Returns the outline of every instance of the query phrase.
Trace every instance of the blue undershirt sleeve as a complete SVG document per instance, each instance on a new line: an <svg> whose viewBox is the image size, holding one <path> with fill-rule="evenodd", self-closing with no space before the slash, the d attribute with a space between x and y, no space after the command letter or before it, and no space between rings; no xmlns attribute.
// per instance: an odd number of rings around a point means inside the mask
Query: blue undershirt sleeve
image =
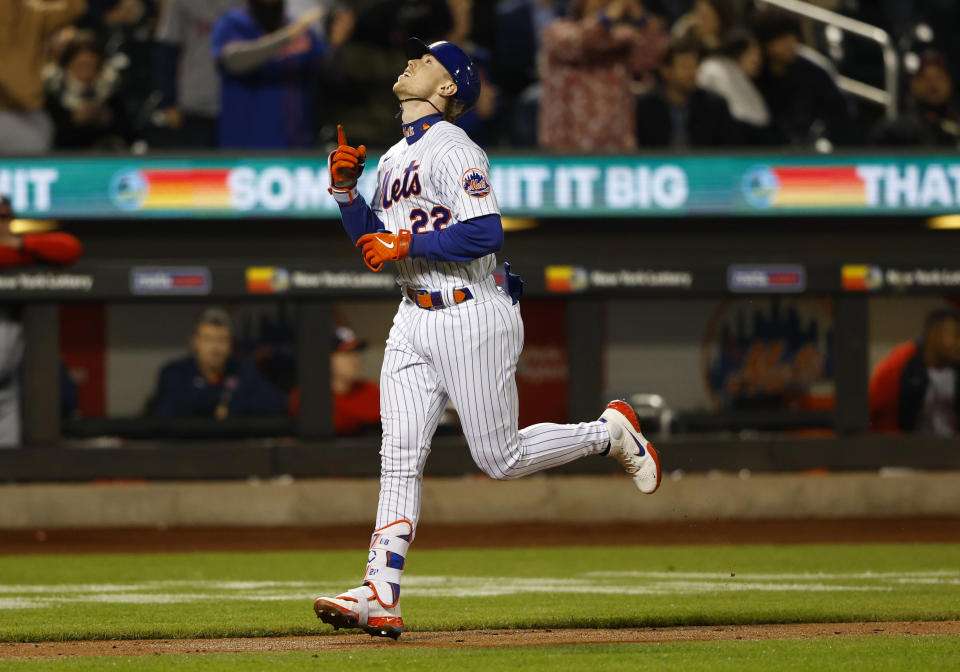
<svg viewBox="0 0 960 672"><path fill-rule="evenodd" d="M419 233L412 235L409 253L411 257L424 257L429 260L444 261L467 262L499 251L503 244L503 230L500 216L496 214L489 214L463 221L443 230L430 232Z"/></svg>
<svg viewBox="0 0 960 672"><path fill-rule="evenodd" d="M368 233L375 233L386 228L373 212L362 196L357 196L351 205L339 207L344 228L354 243L362 236Z"/></svg>

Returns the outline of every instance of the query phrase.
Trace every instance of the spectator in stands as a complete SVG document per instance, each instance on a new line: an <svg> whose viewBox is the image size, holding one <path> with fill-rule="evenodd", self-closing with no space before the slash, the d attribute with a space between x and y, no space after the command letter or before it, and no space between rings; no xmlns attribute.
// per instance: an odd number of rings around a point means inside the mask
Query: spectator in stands
<svg viewBox="0 0 960 672"><path fill-rule="evenodd" d="M548 0L513 0L509 2L501 2L496 4L495 30L492 68L496 72L503 107L512 118L509 124L509 145L513 147L535 147L537 143L537 120L539 99L542 91L537 72L537 54L541 49L543 31L555 20L565 14L559 3Z"/></svg>
<svg viewBox="0 0 960 672"><path fill-rule="evenodd" d="M46 108L55 126L54 145L58 148L83 149L117 149L126 147L132 138L132 131L119 94L120 75L105 59L103 48L95 34L90 31L82 30L76 32L61 53L58 64L51 64L45 70Z"/></svg>
<svg viewBox="0 0 960 672"><path fill-rule="evenodd" d="M45 58L46 40L56 31L82 15L86 8L86 0L61 0L57 2L26 2L20 0L0 2L0 152L7 154L30 154L43 153L49 149L53 138L53 126L43 108L44 104L42 70Z"/></svg>
<svg viewBox="0 0 960 672"><path fill-rule="evenodd" d="M90 12L77 24L77 28L93 30L105 46L107 57L122 74L121 98L132 127L139 132L148 114L153 111L157 103L154 59L156 47L155 38L158 0L88 0Z"/></svg>
<svg viewBox="0 0 960 672"><path fill-rule="evenodd" d="M637 99L636 110L637 142L640 147L671 147L675 148L734 145L738 140L735 127L724 99L697 86L697 75L700 58L698 43L690 39L671 41L660 69L661 83Z"/></svg>
<svg viewBox="0 0 960 672"><path fill-rule="evenodd" d="M931 146L956 147L960 141L960 118L953 92L953 82L944 56L937 51L925 51L921 57L919 67L910 80L910 95L907 100L904 112L896 120L881 120L871 132L871 144L906 147L913 146Z"/></svg>
<svg viewBox="0 0 960 672"><path fill-rule="evenodd" d="M904 343L896 347L877 364L870 379L869 389L871 428L879 432L915 432L947 436L954 435L957 431L960 412L960 314L952 310L942 309L931 312L925 320L923 337L919 340Z"/></svg>
<svg viewBox="0 0 960 672"><path fill-rule="evenodd" d="M942 54L934 51L927 51L922 55L919 68L910 81L910 97L908 115L918 119L924 130L924 144L943 146L956 147L960 136L960 118L953 90L953 82L946 59Z"/></svg>
<svg viewBox="0 0 960 672"><path fill-rule="evenodd" d="M19 235L13 233L11 229L14 217L10 200L5 196L0 195L0 268L20 267L42 263L65 265L75 262L83 251L78 240L68 234L56 232L52 233ZM0 448L17 446L20 442L19 367L23 352L22 326L13 305L0 306ZM61 396L61 405L65 401Z"/></svg>
<svg viewBox="0 0 960 672"><path fill-rule="evenodd" d="M344 4L344 0L286 0L286 11L291 16L298 17L312 10L321 9L329 14L337 4ZM313 25L312 27L322 38L325 34L325 27L322 22Z"/></svg>
<svg viewBox="0 0 960 672"><path fill-rule="evenodd" d="M633 81L658 66L667 43L659 19L648 15L638 0L575 0L571 3L569 16L555 21L544 30L541 77L543 90L539 107L538 134L541 147L556 151L626 151L636 148L635 103L632 87Z"/></svg>
<svg viewBox="0 0 960 672"><path fill-rule="evenodd" d="M231 356L233 331L232 322L227 312L219 308L208 308L199 316L190 340L192 355L165 365L159 375L153 406L155 415L161 417L191 416L216 418L222 420L229 417L259 415L278 415L286 413L287 405L284 395L260 376L252 365Z"/></svg>
<svg viewBox="0 0 960 672"><path fill-rule="evenodd" d="M758 43L752 35L744 31L733 31L715 54L707 56L701 63L697 72L697 83L700 88L724 98L734 122L738 127L740 138L744 144L764 144L771 141L770 114L765 101L755 84L755 79L759 76L763 66L762 52Z"/></svg>
<svg viewBox="0 0 960 672"><path fill-rule="evenodd" d="M220 99L219 80L214 63L210 56L210 39L213 26L219 17L231 9L241 7L243 0L206 0L202 2L187 0L166 0L161 11L157 32L156 66L159 92L163 95L160 104L164 125L176 131L178 144L190 147L216 147L218 143L217 126Z"/></svg>
<svg viewBox="0 0 960 672"><path fill-rule="evenodd" d="M431 42L446 35L454 25L447 0L414 0L399 4L394 0L358 0L350 5L356 12L352 37L333 57L328 76L334 117L329 120L328 126L333 129L338 121L346 120L348 133L370 147L388 148L396 142L398 105L392 87L407 58L408 38L416 36Z"/></svg>
<svg viewBox="0 0 960 672"><path fill-rule="evenodd" d="M815 52L799 44L800 25L792 16L778 11L767 10L756 13L753 23L753 30L763 48L765 67L757 86L763 94L769 107L774 127L782 141L802 146L810 146L822 137L835 142L845 142L849 135L849 112L847 102L837 85L833 74L825 68L825 60Z"/></svg>
<svg viewBox="0 0 960 672"><path fill-rule="evenodd" d="M284 0L248 0L247 9L231 9L217 21L213 29L211 44L214 59L220 70L220 104L219 143L221 147L273 149L310 147L313 139L312 85L328 46L310 28L323 17L323 9L315 9L293 21L286 19Z"/></svg>
<svg viewBox="0 0 960 672"><path fill-rule="evenodd" d="M98 30L107 31L114 27L136 25L148 12L153 0L87 0L88 11L80 23L85 27L94 27Z"/></svg>
<svg viewBox="0 0 960 672"><path fill-rule="evenodd" d="M688 13L680 17L673 25L671 32L672 37L679 39L689 38L697 40L708 53L718 50L724 42L733 22L734 13L730 0L695 0L693 7Z"/></svg>
<svg viewBox="0 0 960 672"><path fill-rule="evenodd" d="M485 147L496 141L506 125L501 118L500 97L499 86L491 80L492 53L474 42L472 38L474 23L474 0L447 0L452 21L452 27L443 38L462 47L477 66L481 82L480 96L476 104L457 118L456 125L464 129L477 144Z"/></svg>

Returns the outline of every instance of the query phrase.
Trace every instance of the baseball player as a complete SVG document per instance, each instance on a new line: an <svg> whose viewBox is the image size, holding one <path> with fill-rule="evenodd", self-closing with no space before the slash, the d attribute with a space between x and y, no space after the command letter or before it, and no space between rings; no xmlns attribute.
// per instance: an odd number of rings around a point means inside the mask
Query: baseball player
<svg viewBox="0 0 960 672"><path fill-rule="evenodd" d="M338 148L330 155L331 193L339 204L343 225L373 272L390 262L397 264L402 299L387 340L380 382L382 437L381 489L375 529L361 586L334 597L319 597L313 605L317 617L337 628L362 628L371 635L397 638L403 630L399 598L402 572L420 514L423 472L434 432L449 399L457 409L472 457L479 468L494 479L515 479L589 455L608 455L618 460L643 493L654 493L661 477L657 454L642 434L634 412L624 401L612 401L596 421L574 424L537 424L519 430L517 390L514 375L525 335L518 302L522 282L507 269L507 291L494 282L495 253L502 248L503 234L498 204L489 181L489 158L453 121L477 101L481 88L477 68L459 47L443 40L429 45L414 38L415 53L392 88L402 106L403 138L380 158L375 196L369 205L357 192L357 181L364 168L366 147L350 147L340 126Z"/></svg>

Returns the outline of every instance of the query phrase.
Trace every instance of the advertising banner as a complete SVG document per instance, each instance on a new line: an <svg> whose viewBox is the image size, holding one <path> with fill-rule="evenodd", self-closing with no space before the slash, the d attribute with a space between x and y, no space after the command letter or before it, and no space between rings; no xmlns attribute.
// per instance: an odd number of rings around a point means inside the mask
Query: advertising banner
<svg viewBox="0 0 960 672"><path fill-rule="evenodd" d="M504 215L519 217L625 217L711 215L738 216L804 214L846 215L885 214L939 214L956 212L960 206L960 161L947 156L899 157L876 155L846 156L631 156L627 157L492 155L491 182ZM218 218L255 217L337 218L337 206L328 193L326 157L317 155L234 157L224 155L180 158L154 157L0 159L0 193L9 194L19 216L35 218ZM370 156L359 191L370 201L375 191L377 157Z"/></svg>

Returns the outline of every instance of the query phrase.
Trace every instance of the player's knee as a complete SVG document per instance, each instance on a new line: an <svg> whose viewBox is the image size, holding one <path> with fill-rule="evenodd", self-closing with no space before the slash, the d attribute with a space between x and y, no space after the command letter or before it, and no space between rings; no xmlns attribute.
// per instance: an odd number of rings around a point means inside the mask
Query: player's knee
<svg viewBox="0 0 960 672"><path fill-rule="evenodd" d="M491 478L495 480L510 480L518 478L524 475L518 467L512 463L496 463L492 464L479 464L482 471Z"/></svg>
<svg viewBox="0 0 960 672"><path fill-rule="evenodd" d="M498 446L491 446L485 443L483 450L477 450L475 444L471 443L471 450L475 463L486 475L495 480L509 480L518 478L526 474L522 452L520 451L518 442L507 442Z"/></svg>
<svg viewBox="0 0 960 672"><path fill-rule="evenodd" d="M511 480L520 478L528 473L515 465L510 465L505 467L503 473L498 480Z"/></svg>

